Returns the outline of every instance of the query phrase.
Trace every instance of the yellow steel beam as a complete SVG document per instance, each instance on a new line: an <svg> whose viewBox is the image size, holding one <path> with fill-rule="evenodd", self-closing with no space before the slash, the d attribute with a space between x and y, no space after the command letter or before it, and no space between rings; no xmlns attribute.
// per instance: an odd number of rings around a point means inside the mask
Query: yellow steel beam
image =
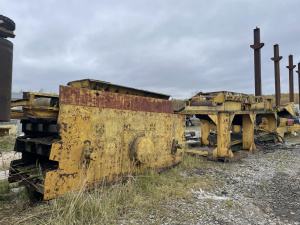
<svg viewBox="0 0 300 225"><path fill-rule="evenodd" d="M205 145L209 145L209 141L207 139L210 134L210 131L215 130L216 130L216 125L213 124L209 121L201 119L200 121L201 125L201 144Z"/></svg>
<svg viewBox="0 0 300 225"><path fill-rule="evenodd" d="M277 128L277 124L276 115L273 113L269 114L265 114L263 115L267 120L267 124L265 128L266 129L271 132L276 132Z"/></svg>
<svg viewBox="0 0 300 225"><path fill-rule="evenodd" d="M11 107L20 106L24 106L29 105L29 99L22 99L18 100L15 100L11 102Z"/></svg>
<svg viewBox="0 0 300 225"><path fill-rule="evenodd" d="M227 112L219 112L218 114L217 133L217 147L213 152L213 157L216 158L231 158L234 156L231 150L231 146L230 139L231 139L230 134L230 128L232 120L229 118L233 117Z"/></svg>
<svg viewBox="0 0 300 225"><path fill-rule="evenodd" d="M217 126L218 120L218 116L216 113L215 115L211 114L212 115L208 115L214 122Z"/></svg>
<svg viewBox="0 0 300 225"><path fill-rule="evenodd" d="M36 118L40 118L57 119L59 110L57 107L53 107L35 106L23 106L23 110L13 110L11 113L11 118L14 119L21 119Z"/></svg>
<svg viewBox="0 0 300 225"><path fill-rule="evenodd" d="M253 114L245 114L242 116L243 136L243 149L246 149L252 151L256 149L256 147L254 141L254 126L255 114L251 113Z"/></svg>
<svg viewBox="0 0 300 225"><path fill-rule="evenodd" d="M208 152L207 151L203 151L195 150L187 149L186 148L185 153L190 154L202 156L208 156Z"/></svg>
<svg viewBox="0 0 300 225"><path fill-rule="evenodd" d="M233 133L237 133L241 132L241 126L239 125L232 125L232 131Z"/></svg>

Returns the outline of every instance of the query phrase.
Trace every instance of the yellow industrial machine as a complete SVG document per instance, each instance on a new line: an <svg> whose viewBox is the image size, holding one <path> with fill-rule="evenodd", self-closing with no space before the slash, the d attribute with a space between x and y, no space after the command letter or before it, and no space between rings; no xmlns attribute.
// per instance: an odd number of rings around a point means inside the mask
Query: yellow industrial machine
<svg viewBox="0 0 300 225"><path fill-rule="evenodd" d="M295 110L294 102L290 102L290 103L284 105L280 105L280 106L276 108L279 119L280 117L280 122L277 128L277 133L282 137L284 137L284 134L287 133L292 133L300 129L299 119L296 117ZM292 121L292 122L290 125L289 122ZM293 123L296 121L297 121L297 123Z"/></svg>
<svg viewBox="0 0 300 225"><path fill-rule="evenodd" d="M170 96L152 92L115 85L105 82L87 79L67 83L70 86L60 86L59 96L34 93L25 93L24 99L12 102L12 106L22 105L24 110L12 113L12 118L20 118L22 123L22 129L25 135L17 138L15 151L22 152L22 159L12 162L10 171L9 182L19 182L26 185L43 194L45 200L51 199L70 191L74 191L81 187L88 189L104 182L108 183L125 177L132 174L143 174L148 168L159 170L170 167L182 161L183 157L185 138L185 116L173 113L173 101L167 100Z"/></svg>
<svg viewBox="0 0 300 225"><path fill-rule="evenodd" d="M234 142L239 143L239 140L233 140L231 133L242 132L241 140L242 139L243 148L251 151L256 148L254 141L254 123L257 115L263 115L268 121L266 129L271 132L276 132L276 113L272 107L272 100L261 96L246 95L241 93L228 92L224 91L219 92L199 93L189 99L188 103L184 109L178 113L183 114L195 114L197 118L199 118L201 122L201 143L204 145L218 144L216 148L213 152L213 157L218 158L231 158L235 155L232 153L231 146ZM216 131L215 140L210 136L212 131Z"/></svg>

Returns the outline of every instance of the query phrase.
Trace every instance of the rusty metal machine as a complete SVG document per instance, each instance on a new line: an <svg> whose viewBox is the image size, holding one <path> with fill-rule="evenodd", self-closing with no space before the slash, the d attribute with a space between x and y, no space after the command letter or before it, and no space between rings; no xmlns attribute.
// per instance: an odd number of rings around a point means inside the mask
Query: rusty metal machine
<svg viewBox="0 0 300 225"><path fill-rule="evenodd" d="M251 151L256 149L254 141L254 123L257 115L262 115L267 118L268 122L267 130L274 132L276 131L276 113L272 108L272 101L262 96L244 95L246 94L222 91L220 92L215 92L203 93L201 92L190 98L186 107L179 113L184 114L195 114L197 118L199 118L201 122L201 143L204 145L210 145L212 141L217 145L215 150L213 152L213 157L218 158L231 158L235 155L232 153L231 146L234 144L240 143L241 141L232 139L231 134L235 129L239 129L242 134L241 139L243 144L243 148ZM215 141L208 139L212 131L216 131L216 139Z"/></svg>
<svg viewBox="0 0 300 225"><path fill-rule="evenodd" d="M280 122L277 128L277 133L282 137L284 137L284 134L287 133L293 133L298 130L300 129L299 120L296 116L294 102L283 105L280 105L280 106L276 108L278 117L280 118ZM295 124L294 121L297 121ZM291 122L291 123L288 122L292 121Z"/></svg>
<svg viewBox="0 0 300 225"><path fill-rule="evenodd" d="M285 104L281 104L280 81L280 61L282 58L282 56L279 56L279 45L275 43L274 48L274 56L275 57L271 58L274 62L275 82L275 89L276 107L275 109L277 113L279 123L277 129L277 133L283 138L285 133L292 133L300 129L299 120L300 119L296 118L294 102L294 91L293 82L294 84L293 77L293 69L297 66L293 65L293 57L291 54L289 57L289 64L287 67L289 70L289 103ZM298 121L295 124L294 121ZM299 92L300 94L300 90L299 88Z"/></svg>
<svg viewBox="0 0 300 225"><path fill-rule="evenodd" d="M12 117L21 119L24 136L18 137L15 146L15 151L22 152L22 159L12 162L10 171L9 182L18 182L29 186L38 192L43 194L45 200L51 199L81 187L88 189L104 182L108 183L125 177L131 174L142 174L149 168L157 170L161 170L177 164L183 159L185 136L185 116L173 114L173 101L167 100L170 96L162 94L116 85L106 82L87 79L70 82L65 86L60 86L59 96L36 93L24 93L24 99L12 102L13 106L23 106L23 111L12 111Z"/></svg>

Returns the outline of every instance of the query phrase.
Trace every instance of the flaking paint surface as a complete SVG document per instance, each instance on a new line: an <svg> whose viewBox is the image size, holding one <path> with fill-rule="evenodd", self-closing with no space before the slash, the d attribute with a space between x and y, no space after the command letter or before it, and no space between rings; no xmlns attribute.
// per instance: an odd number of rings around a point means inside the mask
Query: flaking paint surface
<svg viewBox="0 0 300 225"><path fill-rule="evenodd" d="M59 162L59 168L46 174L44 194L44 200L53 198L63 194L71 190L76 190L82 188L87 189L95 185L99 185L102 181L111 182L132 174L143 174L147 168L152 168L158 170L172 166L182 161L184 149L185 138L185 116L166 113L124 110L122 107L109 108L107 99L104 107L95 107L102 104L96 98L98 91L86 90L80 92L71 96L72 101L60 100L60 107L58 121L61 127L60 132L61 140L53 144L51 149L50 160L54 160ZM150 162L145 164L137 164L131 157L130 152L131 146L138 137L145 137L150 139L154 145L154 151ZM112 106L120 106L120 102L126 102L131 100L125 96L120 96L120 94L110 93L115 99L110 98L109 101ZM175 155L171 154L172 143L173 139L177 140L183 147L183 149L179 149ZM72 93L69 88L64 93L64 87L61 91L64 100L67 94ZM92 153L96 156L96 160L86 159L86 155ZM80 95L88 95L89 100L93 101L92 105ZM81 98L75 98L79 94ZM139 97L140 100L146 97ZM133 98L138 96L129 96ZM147 98L148 101L153 99Z"/></svg>

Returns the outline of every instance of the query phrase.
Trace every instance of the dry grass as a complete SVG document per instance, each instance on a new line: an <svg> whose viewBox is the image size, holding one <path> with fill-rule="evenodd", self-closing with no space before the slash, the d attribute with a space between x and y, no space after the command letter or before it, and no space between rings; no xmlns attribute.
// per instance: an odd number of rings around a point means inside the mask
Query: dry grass
<svg viewBox="0 0 300 225"><path fill-rule="evenodd" d="M16 138L13 136L2 136L4 137L0 137L0 152L9 152L14 150L14 146Z"/></svg>
<svg viewBox="0 0 300 225"><path fill-rule="evenodd" d="M210 162L205 159L199 157L185 156L184 161L179 165L161 173L150 171L141 176L131 177L125 182L119 182L109 186L102 186L88 192L81 190L76 193L70 193L48 202L41 202L37 204L28 203L30 197L24 197L21 193L15 196L13 201L6 201L6 217L11 211L12 217L0 218L0 223L9 224L102 224L119 224L123 222L138 223L146 220L151 214L157 218L162 218L166 217L168 213L163 205L164 204L180 199L190 200L192 198L190 189L198 189L209 190L215 186L216 182L211 176L188 176L189 171L206 169L214 166L215 162ZM27 209L22 208L15 214L15 204L23 205L27 205ZM23 203L19 203L23 199Z"/></svg>
<svg viewBox="0 0 300 225"><path fill-rule="evenodd" d="M289 103L289 93L281 93L281 104L285 104ZM294 95L294 100L295 104L299 103L299 95L300 94L296 93ZM271 95L265 95L266 97L274 99L273 100L273 105L274 107L276 103L275 100L275 94Z"/></svg>

